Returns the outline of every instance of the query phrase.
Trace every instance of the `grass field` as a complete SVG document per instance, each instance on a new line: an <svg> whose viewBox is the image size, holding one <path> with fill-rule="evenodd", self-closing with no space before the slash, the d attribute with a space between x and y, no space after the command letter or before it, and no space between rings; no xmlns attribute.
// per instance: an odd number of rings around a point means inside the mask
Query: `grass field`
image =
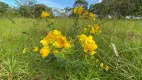
<svg viewBox="0 0 142 80"><path fill-rule="evenodd" d="M99 36L95 36L95 40L98 46L98 48L94 57L96 58L88 61L84 59L78 59L76 56L75 59L72 55L68 60L68 58L64 60L54 61L49 62L45 59L43 59L38 52L35 53L31 51L34 46L39 46L37 47L41 48L40 40L44 38L49 31L49 27L47 27L47 23L43 20L39 19L34 20L29 18L15 18L11 20L6 18L1 18L0 21L0 79L3 80L142 80L142 45L142 20L123 20L111 19L104 23L100 25L102 32ZM54 22L53 26L57 29L60 30L63 34L67 36L70 31L70 27L72 27L73 23L73 19L69 18L58 18L54 19L53 18ZM97 66L102 62L110 66L110 70L109 71L105 71ZM112 42L116 47L118 51L119 56L116 56L114 52L112 46ZM105 21L106 20L98 20L95 22L99 24L101 23ZM81 24L88 21L89 22L88 20L80 20L79 23ZM27 52L23 54L22 52L25 47L27 48ZM95 63L95 59L99 59L101 61L97 63ZM71 50L67 53L72 53L75 52Z"/></svg>

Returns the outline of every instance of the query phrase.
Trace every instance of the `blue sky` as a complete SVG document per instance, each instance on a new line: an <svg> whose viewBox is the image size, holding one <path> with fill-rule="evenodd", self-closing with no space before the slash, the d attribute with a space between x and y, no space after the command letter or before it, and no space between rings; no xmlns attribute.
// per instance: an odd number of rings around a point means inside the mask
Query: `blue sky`
<svg viewBox="0 0 142 80"><path fill-rule="evenodd" d="M54 7L64 9L62 8L68 7L72 7L75 0L37 0L37 3L42 4L44 4L48 6L49 7ZM4 2L10 5L11 7L16 6L16 2L13 0L0 0L2 2ZM93 3L99 2L102 0L86 0L89 4L89 5ZM18 1L20 0L16 0Z"/></svg>

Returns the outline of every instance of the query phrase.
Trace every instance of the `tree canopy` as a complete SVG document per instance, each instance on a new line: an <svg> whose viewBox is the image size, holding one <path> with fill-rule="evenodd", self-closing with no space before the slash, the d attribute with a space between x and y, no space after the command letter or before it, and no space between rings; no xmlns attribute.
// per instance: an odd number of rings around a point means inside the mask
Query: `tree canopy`
<svg viewBox="0 0 142 80"><path fill-rule="evenodd" d="M103 0L103 2L95 4L92 4L89 9L89 10L96 13L97 15L102 16L104 17L109 15L113 17L120 18L120 17L133 16L142 16L142 0Z"/></svg>
<svg viewBox="0 0 142 80"><path fill-rule="evenodd" d="M8 4L4 3L5 2L0 2L0 13L5 13L7 9L8 8L9 8Z"/></svg>

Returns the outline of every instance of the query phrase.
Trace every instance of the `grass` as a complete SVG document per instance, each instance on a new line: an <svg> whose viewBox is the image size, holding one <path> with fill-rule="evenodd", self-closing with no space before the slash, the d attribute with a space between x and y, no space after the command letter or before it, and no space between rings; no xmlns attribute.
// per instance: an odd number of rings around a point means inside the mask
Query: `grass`
<svg viewBox="0 0 142 80"><path fill-rule="evenodd" d="M13 22L6 18L1 18L0 21L0 35L1 33L0 40L0 79L7 80L47 80L101 80L141 80L142 78L142 63L141 65L142 59L142 26L142 21L140 20L110 20L104 23L100 26L102 30L102 34L95 36L96 43L97 43L99 47L97 50L97 54L95 55L95 59L97 58L98 59L106 64L110 66L110 70L107 72L99 68L99 63L95 63L95 60L88 61L83 58L82 59L78 59L78 57L74 57L70 55L71 57L70 59L53 61L49 62L46 60L41 58L40 54L38 52L36 53L32 52L32 47L37 46L41 47L40 40L44 38L49 31L49 28L47 28L47 24L44 20L38 19L34 20L29 18L15 18L11 19L16 23L14 24ZM69 18L56 18L53 25L55 28L60 30L63 34L67 36L70 31L70 27L72 27L73 23L73 19ZM118 51L119 56L115 56L111 44L114 43ZM25 54L21 53L26 46L28 48L26 53ZM80 20L80 25L84 22L90 22L87 20ZM99 20L95 23L101 23L106 20ZM74 51L70 49L69 53L74 53ZM23 34L26 33L28 34Z"/></svg>

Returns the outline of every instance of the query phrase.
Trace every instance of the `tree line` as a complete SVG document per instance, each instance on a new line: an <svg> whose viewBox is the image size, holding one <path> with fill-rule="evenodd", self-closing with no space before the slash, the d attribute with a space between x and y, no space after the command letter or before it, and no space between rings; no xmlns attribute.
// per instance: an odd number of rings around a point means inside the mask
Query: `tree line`
<svg viewBox="0 0 142 80"><path fill-rule="evenodd" d="M11 7L7 4L3 2L0 2L0 16L4 16L5 18L5 16L14 17L29 17L36 18L40 17L40 15L42 11L46 11L50 12L51 15L53 15L52 10L52 8L45 6L47 5L41 4L36 4L32 2L27 2L29 3L26 2L22 4L19 2L17 2L18 7ZM26 1L28 0L24 0Z"/></svg>
<svg viewBox="0 0 142 80"><path fill-rule="evenodd" d="M107 17L108 15L112 17L119 18L125 18L127 16L142 16L142 0L104 0L100 3L95 4L91 4L89 10L93 12L99 16L100 17Z"/></svg>
<svg viewBox="0 0 142 80"><path fill-rule="evenodd" d="M95 0L94 0L94 4L93 2L89 7L88 4L87 0L75 0L74 5L73 3L73 8L65 7L67 8L61 9L53 9L43 4L36 4L36 1L34 0L21 0L21 2L17 2L18 6L19 7L12 7L14 8L9 7L9 5L3 2L0 2L0 16L5 16L3 15L9 16L32 17L36 18L40 17L40 15L42 11L46 11L51 12L49 13L53 16L56 16L58 13L58 16L75 16L72 13L72 9L75 7L79 6L83 6L84 10L87 10L91 12L96 14L98 17L102 18L110 16L114 18L125 18L127 16L142 16L142 0L101 0L103 1L99 3L95 3Z"/></svg>

